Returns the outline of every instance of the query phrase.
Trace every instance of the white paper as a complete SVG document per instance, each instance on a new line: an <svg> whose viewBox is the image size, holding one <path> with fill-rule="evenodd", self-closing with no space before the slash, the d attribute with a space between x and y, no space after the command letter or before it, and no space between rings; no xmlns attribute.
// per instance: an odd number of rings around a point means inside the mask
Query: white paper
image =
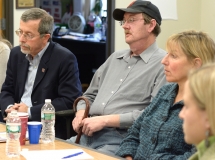
<svg viewBox="0 0 215 160"><path fill-rule="evenodd" d="M176 20L178 19L177 12L177 1L175 0L150 0L151 2L159 8L161 15L162 19L171 19Z"/></svg>
<svg viewBox="0 0 215 160"><path fill-rule="evenodd" d="M77 153L82 152L84 153L76 156L69 158L64 159L67 160L90 160L94 159L94 158L85 152L81 149L64 149L62 150L44 150L26 151L21 151L20 154L26 158L28 160L58 160L62 160L63 157Z"/></svg>
<svg viewBox="0 0 215 160"><path fill-rule="evenodd" d="M0 132L0 142L6 142L6 132Z"/></svg>
<svg viewBox="0 0 215 160"><path fill-rule="evenodd" d="M0 142L6 142L7 138L6 136L6 132L0 132ZM28 140L28 131L26 131L26 140Z"/></svg>

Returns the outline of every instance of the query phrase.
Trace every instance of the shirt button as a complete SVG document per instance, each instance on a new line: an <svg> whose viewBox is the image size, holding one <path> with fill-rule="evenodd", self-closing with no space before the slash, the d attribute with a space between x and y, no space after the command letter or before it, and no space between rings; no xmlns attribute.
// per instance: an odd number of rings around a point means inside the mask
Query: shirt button
<svg viewBox="0 0 215 160"><path fill-rule="evenodd" d="M114 92L115 91L111 91L112 95Z"/></svg>
<svg viewBox="0 0 215 160"><path fill-rule="evenodd" d="M128 66L129 69L132 67Z"/></svg>
<svg viewBox="0 0 215 160"><path fill-rule="evenodd" d="M162 119L165 123L167 119L167 117L165 116L163 116Z"/></svg>
<svg viewBox="0 0 215 160"><path fill-rule="evenodd" d="M156 139L157 138L153 137L151 139L152 144L156 143Z"/></svg>
<svg viewBox="0 0 215 160"><path fill-rule="evenodd" d="M102 103L102 105L105 105L105 103Z"/></svg>
<svg viewBox="0 0 215 160"><path fill-rule="evenodd" d="M120 79L121 83L123 80L124 79Z"/></svg>

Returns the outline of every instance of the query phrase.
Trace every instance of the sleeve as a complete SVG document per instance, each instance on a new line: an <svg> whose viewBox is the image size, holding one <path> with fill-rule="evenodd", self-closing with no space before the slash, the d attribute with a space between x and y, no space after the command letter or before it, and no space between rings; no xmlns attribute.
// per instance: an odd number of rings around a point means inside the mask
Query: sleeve
<svg viewBox="0 0 215 160"><path fill-rule="evenodd" d="M2 49L2 51L0 47L0 87L1 89L3 82L4 84L6 73L7 64L10 52L10 50L5 48L6 49Z"/></svg>
<svg viewBox="0 0 215 160"><path fill-rule="evenodd" d="M137 147L138 145L139 147L139 135L141 126L141 122L142 122L144 118L145 113L144 111L133 124L129 129L128 132L127 136L124 138L120 145L120 149L117 151L116 155L123 157L130 155L132 157L134 157L136 153Z"/></svg>
<svg viewBox="0 0 215 160"><path fill-rule="evenodd" d="M193 146L190 152L186 152L182 155L174 155L169 153L165 153L153 154L149 157L149 159L154 160L165 160L169 159L174 160L185 160L190 159L188 158L192 156L190 155L192 155L197 151L195 147L196 146Z"/></svg>
<svg viewBox="0 0 215 160"><path fill-rule="evenodd" d="M5 70L6 72L6 77L4 83L2 85L0 96L0 106L3 117L7 115L6 114L4 111L8 108L7 107L10 105L15 103L14 96L15 98L14 79L15 79L14 75L12 71L13 66L11 65L13 64L12 59L12 53L9 54L9 59L7 65L7 69Z"/></svg>
<svg viewBox="0 0 215 160"><path fill-rule="evenodd" d="M99 67L97 71L95 73L91 81L90 85L86 91L83 95L85 97L89 100L90 105L91 107L91 105L94 101L98 93L100 81L100 77L102 72L103 72L104 64L103 65ZM85 105L86 106L84 101L82 99L77 105L77 110L85 109Z"/></svg>
<svg viewBox="0 0 215 160"><path fill-rule="evenodd" d="M124 138L120 145L120 149L116 152L116 155L123 157L129 155L134 158L136 154L137 149L140 143L139 137L143 135L140 135L140 131L142 123L147 115L148 114L153 111L150 110L153 110L153 105L155 105L159 102L159 98L162 94L164 86L159 91L155 98L154 98L152 102L145 110L136 120L128 130L127 136ZM147 137L142 137L145 138Z"/></svg>

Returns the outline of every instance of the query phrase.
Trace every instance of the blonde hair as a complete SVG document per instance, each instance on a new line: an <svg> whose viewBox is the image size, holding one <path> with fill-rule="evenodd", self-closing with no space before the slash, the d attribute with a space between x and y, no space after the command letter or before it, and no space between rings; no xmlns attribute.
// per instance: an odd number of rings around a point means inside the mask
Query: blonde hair
<svg viewBox="0 0 215 160"><path fill-rule="evenodd" d="M13 46L12 45L8 40L1 37L0 36L0 41L4 43L5 43L11 50Z"/></svg>
<svg viewBox="0 0 215 160"><path fill-rule="evenodd" d="M212 134L215 135L215 64L208 64L196 70L191 72L188 77L189 86L192 94L193 94L194 98L195 99L197 103L199 108L206 111L207 115L208 115L209 121L211 128Z"/></svg>
<svg viewBox="0 0 215 160"><path fill-rule="evenodd" d="M189 61L195 58L199 58L202 60L202 64L204 64L212 62L215 60L215 44L212 38L207 34L203 32L199 31L200 32L193 30L188 30L190 31L186 31L176 34L173 35L168 38L166 45L167 50L173 50L176 45L180 47L187 57Z"/></svg>

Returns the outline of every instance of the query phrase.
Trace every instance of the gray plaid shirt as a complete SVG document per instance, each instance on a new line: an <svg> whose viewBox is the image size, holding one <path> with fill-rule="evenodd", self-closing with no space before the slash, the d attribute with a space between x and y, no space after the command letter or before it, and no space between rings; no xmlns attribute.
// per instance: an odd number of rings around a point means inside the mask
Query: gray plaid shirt
<svg viewBox="0 0 215 160"><path fill-rule="evenodd" d="M96 72L87 91L83 95L89 99L91 104L90 109L90 115L101 115L120 114L120 128L129 128L136 119L142 112L150 103L152 98L156 95L158 91L166 82L163 65L162 66L161 61L166 54L166 52L160 48L154 43L138 56L130 57L130 49L119 51L112 54L108 59ZM77 108L81 109L85 108L85 102L79 102Z"/></svg>

